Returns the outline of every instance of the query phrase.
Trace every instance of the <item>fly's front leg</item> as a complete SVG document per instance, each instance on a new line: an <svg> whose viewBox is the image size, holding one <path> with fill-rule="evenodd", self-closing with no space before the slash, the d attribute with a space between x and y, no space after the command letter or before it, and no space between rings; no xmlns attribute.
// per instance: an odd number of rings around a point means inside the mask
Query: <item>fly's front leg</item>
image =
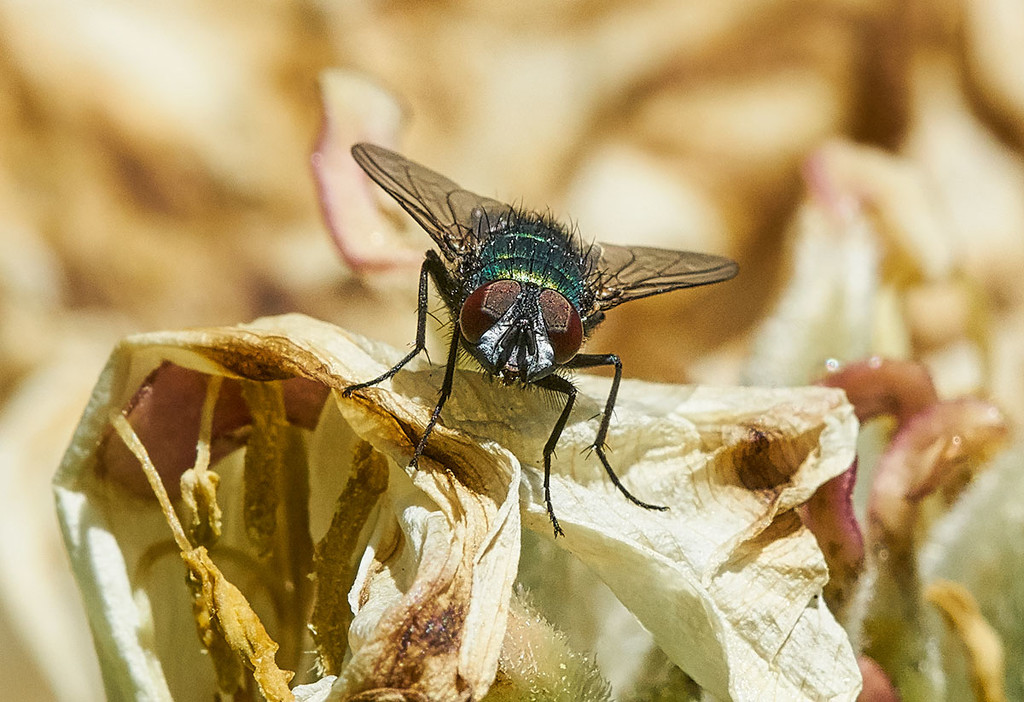
<svg viewBox="0 0 1024 702"><path fill-rule="evenodd" d="M569 368L578 369L602 366L614 366L614 376L609 394L607 398L601 422L593 446L594 450L614 485L628 500L645 509L663 511L668 507L647 503L637 498L629 492L621 482L611 466L605 454L605 442L620 383L622 371L622 365L620 360L615 354L579 354L565 365Z"/></svg>
<svg viewBox="0 0 1024 702"><path fill-rule="evenodd" d="M426 319L428 308L428 278L433 277L437 285L448 276L438 257L429 255L434 252L429 252L422 265L419 278L416 342L413 349L393 367L381 375L371 380L346 387L342 392L343 397L349 397L355 391L378 384L392 377L421 352L425 349Z"/></svg>
<svg viewBox="0 0 1024 702"><path fill-rule="evenodd" d="M578 391L569 381L559 376L551 375L534 382L534 385L567 395L567 401L543 449L544 471L544 478L543 482L545 503L549 517L553 525L555 537L565 536L554 513L550 492L551 459L558 441L570 415Z"/></svg>
<svg viewBox="0 0 1024 702"><path fill-rule="evenodd" d="M439 398L421 438L416 447L409 465L414 468L418 465L418 459L425 449L428 438L435 426L445 403L451 394L460 341L460 331L457 323L453 331L448 356L444 380L441 389Z"/></svg>

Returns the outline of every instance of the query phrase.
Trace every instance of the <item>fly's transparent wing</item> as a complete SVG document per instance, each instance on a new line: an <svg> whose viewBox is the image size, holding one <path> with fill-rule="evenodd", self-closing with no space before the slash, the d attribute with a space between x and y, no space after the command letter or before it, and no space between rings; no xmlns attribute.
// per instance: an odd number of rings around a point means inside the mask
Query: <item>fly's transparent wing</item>
<svg viewBox="0 0 1024 702"><path fill-rule="evenodd" d="M623 247L607 244L597 244L594 251L598 256L598 286L595 304L598 309L603 311L629 301L678 289L709 284L727 280L738 274L738 265L730 259L710 254L641 247Z"/></svg>
<svg viewBox="0 0 1024 702"><path fill-rule="evenodd" d="M449 179L392 151L373 144L361 143L352 148L353 158L369 177L379 185L401 205L432 238L448 261L454 262L465 252L474 246L478 237L477 222L485 217L484 232L488 229L486 218L496 219L511 211L511 206L467 191Z"/></svg>

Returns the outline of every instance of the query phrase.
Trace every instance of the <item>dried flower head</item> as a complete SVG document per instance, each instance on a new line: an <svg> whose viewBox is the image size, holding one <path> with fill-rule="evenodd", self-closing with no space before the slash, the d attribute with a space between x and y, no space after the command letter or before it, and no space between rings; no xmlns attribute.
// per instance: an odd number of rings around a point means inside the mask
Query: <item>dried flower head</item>
<svg viewBox="0 0 1024 702"><path fill-rule="evenodd" d="M786 699L854 699L861 681L852 647L819 595L828 576L821 551L795 511L818 487L850 466L858 424L842 392L828 388L723 389L624 382L610 440L625 483L670 505L666 514L644 511L622 499L583 450L592 436L596 402L588 400L573 415L559 449L552 489L566 535L553 544L537 467L553 411L543 395L490 384L478 373L460 371L449 406L415 472L405 467L432 408L437 369L422 365L359 397L343 398L338 390L389 366L399 353L302 316L285 316L238 327L137 336L122 342L106 367L58 476L57 498L67 546L89 610L109 694L188 699L257 689L269 699L521 699L606 699L609 676L619 688L639 689L658 659L668 661L720 699L743 699L767 686ZM625 611L632 638L613 633ZM586 651L617 652L618 659L588 658ZM585 392L604 381L586 377Z"/></svg>

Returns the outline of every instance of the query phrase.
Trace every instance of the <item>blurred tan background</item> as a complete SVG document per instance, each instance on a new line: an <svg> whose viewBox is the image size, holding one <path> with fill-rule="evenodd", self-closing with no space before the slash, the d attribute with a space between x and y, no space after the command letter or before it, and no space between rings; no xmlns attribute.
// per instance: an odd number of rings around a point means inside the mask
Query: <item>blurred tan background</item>
<svg viewBox="0 0 1024 702"><path fill-rule="evenodd" d="M478 192L550 211L577 223L586 238L726 253L741 262L741 276L730 284L638 302L613 313L588 348L621 354L628 376L670 381L801 383L813 381L826 358L850 360L875 351L925 360L943 391L993 395L1018 421L1024 414L1024 6L1010 0L891 2L880 0L656 0L652 2L315 2L55 3L0 0L0 502L0 668L9 700L89 700L103 697L85 626L60 548L47 485L109 350L124 334L146 330L239 323L267 313L303 312L403 347L414 338L416 265L381 275L355 270L337 253L322 221L309 159L322 122L319 77L326 68L342 68L386 90L403 116L392 146ZM866 224L878 264L869 306L864 334L840 349L769 329L789 291L799 298L798 272L845 267L843 246L823 247L820 261L793 256L807 227L842 231L853 211ZM375 134L372 113L350 104L348 135ZM806 345L772 366L764 345ZM425 234L410 245L425 250Z"/></svg>

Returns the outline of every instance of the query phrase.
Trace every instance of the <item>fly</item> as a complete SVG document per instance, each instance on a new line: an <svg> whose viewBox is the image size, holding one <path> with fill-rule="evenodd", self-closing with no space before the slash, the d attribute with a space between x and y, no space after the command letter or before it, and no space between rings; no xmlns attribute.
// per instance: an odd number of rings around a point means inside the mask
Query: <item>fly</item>
<svg viewBox="0 0 1024 702"><path fill-rule="evenodd" d="M364 143L353 146L352 155L361 168L428 232L441 253L428 249L419 276L416 342L411 352L380 377L345 388L344 396L391 378L424 349L428 306L428 280L432 280L458 327L452 335L440 395L410 463L414 468L450 394L460 346L489 374L509 384L534 386L565 395L566 402L543 449L545 504L556 536L564 534L555 515L550 494L551 458L574 405L578 390L561 372L610 365L615 372L593 448L615 487L631 502L650 511L668 509L636 498L620 481L606 457L605 442L623 368L617 355L579 353L584 341L605 317L605 311L626 302L674 290L728 280L738 273L738 265L728 258L707 254L583 242L562 225L545 216L471 193L447 178L380 146Z"/></svg>

